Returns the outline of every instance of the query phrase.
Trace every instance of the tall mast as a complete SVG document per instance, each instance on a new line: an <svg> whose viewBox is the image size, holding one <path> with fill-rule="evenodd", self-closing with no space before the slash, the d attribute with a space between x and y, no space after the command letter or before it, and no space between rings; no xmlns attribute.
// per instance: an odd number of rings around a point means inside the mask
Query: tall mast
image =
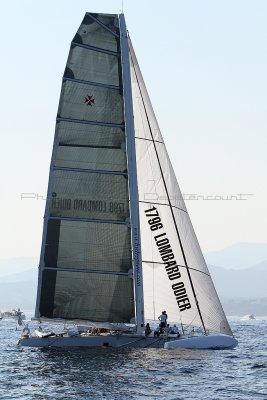
<svg viewBox="0 0 267 400"><path fill-rule="evenodd" d="M120 24L121 55L122 67L122 75L124 102L125 128L127 152L128 172L129 187L130 207L132 250L132 256L134 280L135 301L135 305L137 333L140 334L144 331L144 308L143 289L142 266L140 235L139 204L137 180L136 155L134 131L134 123L130 71L129 54L128 39L124 15L120 14L119 18Z"/></svg>

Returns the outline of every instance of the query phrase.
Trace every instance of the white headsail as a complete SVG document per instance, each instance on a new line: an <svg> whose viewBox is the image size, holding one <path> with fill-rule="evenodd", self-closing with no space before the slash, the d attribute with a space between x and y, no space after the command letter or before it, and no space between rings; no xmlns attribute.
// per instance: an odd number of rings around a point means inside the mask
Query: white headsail
<svg viewBox="0 0 267 400"><path fill-rule="evenodd" d="M157 319L161 312L166 309L170 321L179 321L186 325L190 325L203 328L205 332L210 330L231 335L232 333L218 297L199 245L193 228L163 140L132 45L130 43L131 71L135 129L139 198L143 270L145 319Z"/></svg>

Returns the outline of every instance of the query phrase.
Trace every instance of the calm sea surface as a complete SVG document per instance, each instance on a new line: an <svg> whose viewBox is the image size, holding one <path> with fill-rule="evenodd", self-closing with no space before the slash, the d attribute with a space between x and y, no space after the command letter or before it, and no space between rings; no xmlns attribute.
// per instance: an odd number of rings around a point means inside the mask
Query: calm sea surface
<svg viewBox="0 0 267 400"><path fill-rule="evenodd" d="M16 344L21 333L15 331L15 322L11 320L0 320L0 399L76 399L129 399L198 400L240 399L267 400L267 319L252 321L241 321L237 319L229 319L236 337L239 341L239 346L232 350L200 350L128 349L114 349L108 348L93 350L76 349L68 350L19 348Z"/></svg>

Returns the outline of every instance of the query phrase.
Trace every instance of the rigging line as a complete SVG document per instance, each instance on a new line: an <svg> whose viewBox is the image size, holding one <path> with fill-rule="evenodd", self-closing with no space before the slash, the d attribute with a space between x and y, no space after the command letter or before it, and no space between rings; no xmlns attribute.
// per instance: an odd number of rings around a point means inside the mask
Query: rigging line
<svg viewBox="0 0 267 400"><path fill-rule="evenodd" d="M166 183L160 161L158 153L154 139L150 123L148 116L147 111L144 100L137 74L133 60L133 59L132 55L130 50L130 54L133 67L135 74L136 79L139 89L142 101L150 132L153 142L154 148L158 162L162 178L169 204L173 220L178 239L181 249L184 260L188 275L191 287L194 297L197 308L205 334L207 334L205 326L202 315L200 310L199 305L196 294L193 284L191 275L188 266L186 258L178 228L176 222L171 203Z"/></svg>
<svg viewBox="0 0 267 400"><path fill-rule="evenodd" d="M187 323L185 326L185 329L187 329L192 326L193 323L197 316L197 313L188 325ZM194 326L193 327L194 329Z"/></svg>
<svg viewBox="0 0 267 400"><path fill-rule="evenodd" d="M156 319L155 316L155 267L153 263L153 286L152 285L153 289L153 314L154 320ZM152 238L151 239L152 241Z"/></svg>
<svg viewBox="0 0 267 400"><path fill-rule="evenodd" d="M102 27L112 34L116 37L119 38L119 35L118 34L114 32L110 29L103 23L98 19L94 17L91 13L86 13L86 15L87 15Z"/></svg>
<svg viewBox="0 0 267 400"><path fill-rule="evenodd" d="M163 203L145 201L139 200L140 203L153 204L167 206L169 206L169 204ZM188 214L189 213L185 210L174 205L171 205L171 207L175 208Z"/></svg>
<svg viewBox="0 0 267 400"><path fill-rule="evenodd" d="M117 346L118 348L130 345L131 344L136 343L140 341L145 339L145 337L140 337L142 338L139 338L136 340L130 342L124 343L121 345Z"/></svg>
<svg viewBox="0 0 267 400"><path fill-rule="evenodd" d="M151 264L156 264L165 265L165 263L164 262L148 261L144 260L141 262ZM200 270L196 269L197 268L187 267L191 270L194 270L195 271L203 274L210 277L210 274ZM186 268L186 266L185 265L181 265L177 264L177 266L182 268Z"/></svg>
<svg viewBox="0 0 267 400"><path fill-rule="evenodd" d="M145 348L149 347L158 342L164 341L166 340L162 337L159 338L152 342L144 346L144 348Z"/></svg>
<svg viewBox="0 0 267 400"><path fill-rule="evenodd" d="M135 139L148 141L153 142L153 140L145 138L143 138L135 136ZM154 140L154 142L159 143L165 145L164 142L156 140Z"/></svg>
<svg viewBox="0 0 267 400"><path fill-rule="evenodd" d="M56 336L56 338L45 347L51 347L51 345L57 341L60 337L61 336Z"/></svg>
<svg viewBox="0 0 267 400"><path fill-rule="evenodd" d="M181 316L180 317L180 323L182 331L183 336L184 334L184 328ZM180 311L179 309L179 313L180 315Z"/></svg>

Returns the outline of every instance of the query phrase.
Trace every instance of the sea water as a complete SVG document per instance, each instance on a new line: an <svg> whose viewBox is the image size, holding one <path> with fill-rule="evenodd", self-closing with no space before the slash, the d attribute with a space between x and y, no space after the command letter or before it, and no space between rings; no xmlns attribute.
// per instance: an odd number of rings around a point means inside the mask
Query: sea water
<svg viewBox="0 0 267 400"><path fill-rule="evenodd" d="M234 333L239 342L239 346L231 350L188 350L178 349L174 350L154 349L114 349L110 348L88 349L57 349L23 348L16 345L21 333L15 330L16 321L11 320L0 320L0 399L32 399L36 400L57 399L122 399L205 400L237 399L248 400L267 400L267 317L251 321L241 321L237 318L231 318L230 323Z"/></svg>

